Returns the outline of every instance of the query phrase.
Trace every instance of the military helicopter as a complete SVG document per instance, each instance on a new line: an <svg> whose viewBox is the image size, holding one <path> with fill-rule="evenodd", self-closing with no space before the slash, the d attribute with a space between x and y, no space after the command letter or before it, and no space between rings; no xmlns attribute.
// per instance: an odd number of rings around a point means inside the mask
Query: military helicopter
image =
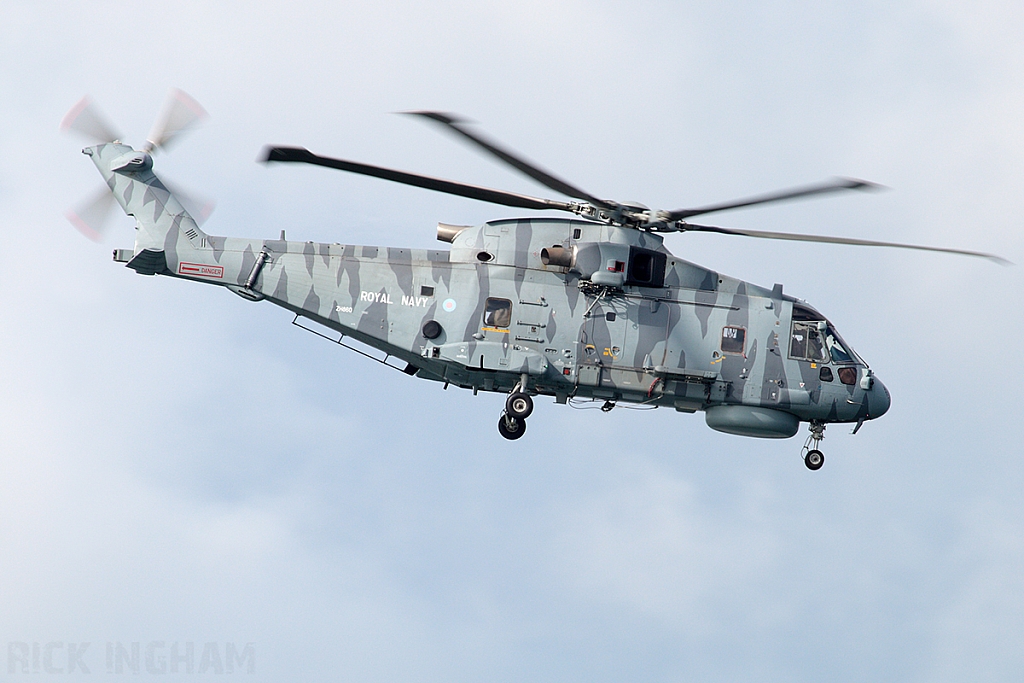
<svg viewBox="0 0 1024 683"><path fill-rule="evenodd" d="M641 205L598 198L558 178L476 132L457 117L435 112L408 112L440 126L571 201L540 198L318 155L299 147L267 147L261 155L265 162L313 164L520 209L562 211L570 218L539 217L490 221L478 226L438 224L437 239L451 246L436 250L317 243L285 240L220 237L204 233L183 200L154 174L152 155L200 117L203 110L185 94L174 90L164 115L140 151L124 144L85 100L71 110L62 125L102 141L82 151L92 159L117 203L137 222L134 248L114 250L114 260L143 275L158 275L222 286L249 301L268 301L295 314L294 323L416 377L472 390L506 394L497 429L506 440L521 439L536 396L552 396L557 404L592 400L607 412L618 405L668 407L684 413L703 411L708 427L726 433L761 438L790 438L805 421L810 431L801 453L807 467L817 471L825 461L819 446L828 423L854 423L853 433L889 410L890 393L825 316L804 301L783 293L781 284L769 289L718 273L673 255L662 243L665 233L696 231L760 238L906 248L1002 259L980 252L836 237L733 229L689 222L692 217L743 207L876 187L865 181L841 178L814 185L690 209L655 211ZM351 339L380 352L383 359L346 343Z"/></svg>

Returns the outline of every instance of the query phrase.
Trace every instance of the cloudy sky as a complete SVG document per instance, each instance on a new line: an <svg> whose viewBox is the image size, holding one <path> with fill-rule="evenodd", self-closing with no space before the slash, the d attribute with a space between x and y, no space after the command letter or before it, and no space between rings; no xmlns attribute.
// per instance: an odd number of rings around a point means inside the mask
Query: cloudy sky
<svg viewBox="0 0 1024 683"><path fill-rule="evenodd" d="M547 192L396 110L436 109L469 115L495 137L594 194L672 209L845 175L885 184L889 191L722 214L717 223L742 228L812 232L991 251L1024 265L1024 10L1008 2L726 3L642 2L245 3L6 0L0 6L0 312L0 675L35 680L455 681L1018 680L1024 664L1024 463L1020 444L1024 269L942 255L689 235L667 238L674 254L807 300L827 314L893 393L892 410L854 436L838 425L827 431L825 469L812 474L798 458L803 435L779 443L711 432L700 416L665 411L578 411L540 401L524 440L505 443L494 430L502 398L449 390L393 372L291 326L288 313L211 288L137 275L110 261L111 248L132 246L132 222L119 215L102 245L84 239L62 217L100 184L79 139L57 133L63 114L87 92L132 143L141 144L170 87L181 87L204 105L212 118L157 162L158 172L218 204L205 230L215 234L369 244L433 248L436 221L465 224L514 215L513 210L315 168L265 167L253 162L264 143L303 145L322 153L532 194ZM158 675L173 645L195 648L194 672ZM130 651L140 647L140 673L107 673L106 649ZM209 642L221 660L252 645L246 665L218 677L213 657L198 672Z"/></svg>

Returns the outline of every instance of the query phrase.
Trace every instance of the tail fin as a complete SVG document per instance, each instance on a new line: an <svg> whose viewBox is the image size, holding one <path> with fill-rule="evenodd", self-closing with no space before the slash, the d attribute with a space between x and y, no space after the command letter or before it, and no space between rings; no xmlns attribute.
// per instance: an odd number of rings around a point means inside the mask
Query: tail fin
<svg viewBox="0 0 1024 683"><path fill-rule="evenodd" d="M115 198L127 215L134 216L137 224L135 256L127 265L144 274L155 274L166 270L166 256L168 252L176 254L208 247L208 235L201 230L196 221L174 195L152 171L152 157L148 152L135 150L126 144L114 142L85 148L83 152L92 158Z"/></svg>

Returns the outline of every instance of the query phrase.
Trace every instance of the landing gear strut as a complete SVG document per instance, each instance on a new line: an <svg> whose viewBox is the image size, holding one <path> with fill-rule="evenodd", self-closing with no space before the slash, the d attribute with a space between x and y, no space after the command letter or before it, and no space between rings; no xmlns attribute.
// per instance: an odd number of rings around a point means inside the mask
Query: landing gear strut
<svg viewBox="0 0 1024 683"><path fill-rule="evenodd" d="M821 441L824 439L825 423L816 420L812 420L809 425L810 434L807 439L802 450L805 464L807 468L813 471L819 470L823 466L825 458L823 454L818 448Z"/></svg>
<svg viewBox="0 0 1024 683"><path fill-rule="evenodd" d="M498 430L502 437L509 440L516 440L524 434L526 429L526 419L532 413L534 406L533 399L526 391L526 378L525 374L506 399L504 411L499 419Z"/></svg>

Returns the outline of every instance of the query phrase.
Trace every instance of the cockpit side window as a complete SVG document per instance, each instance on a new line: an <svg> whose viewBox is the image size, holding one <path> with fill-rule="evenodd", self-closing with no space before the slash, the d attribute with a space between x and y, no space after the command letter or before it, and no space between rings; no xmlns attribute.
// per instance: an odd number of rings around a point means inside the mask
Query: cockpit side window
<svg viewBox="0 0 1024 683"><path fill-rule="evenodd" d="M803 322L793 321L790 349L790 358L805 360L815 362L827 362L824 343L818 330L817 322Z"/></svg>
<svg viewBox="0 0 1024 683"><path fill-rule="evenodd" d="M841 364L859 364L866 365L842 339L831 324L819 313L805 306L793 305L793 323L790 353L789 357L817 362Z"/></svg>
<svg viewBox="0 0 1024 683"><path fill-rule="evenodd" d="M830 325L829 326L826 333L826 345L830 353L831 359L834 363L851 363L855 362L853 356L846 350Z"/></svg>

